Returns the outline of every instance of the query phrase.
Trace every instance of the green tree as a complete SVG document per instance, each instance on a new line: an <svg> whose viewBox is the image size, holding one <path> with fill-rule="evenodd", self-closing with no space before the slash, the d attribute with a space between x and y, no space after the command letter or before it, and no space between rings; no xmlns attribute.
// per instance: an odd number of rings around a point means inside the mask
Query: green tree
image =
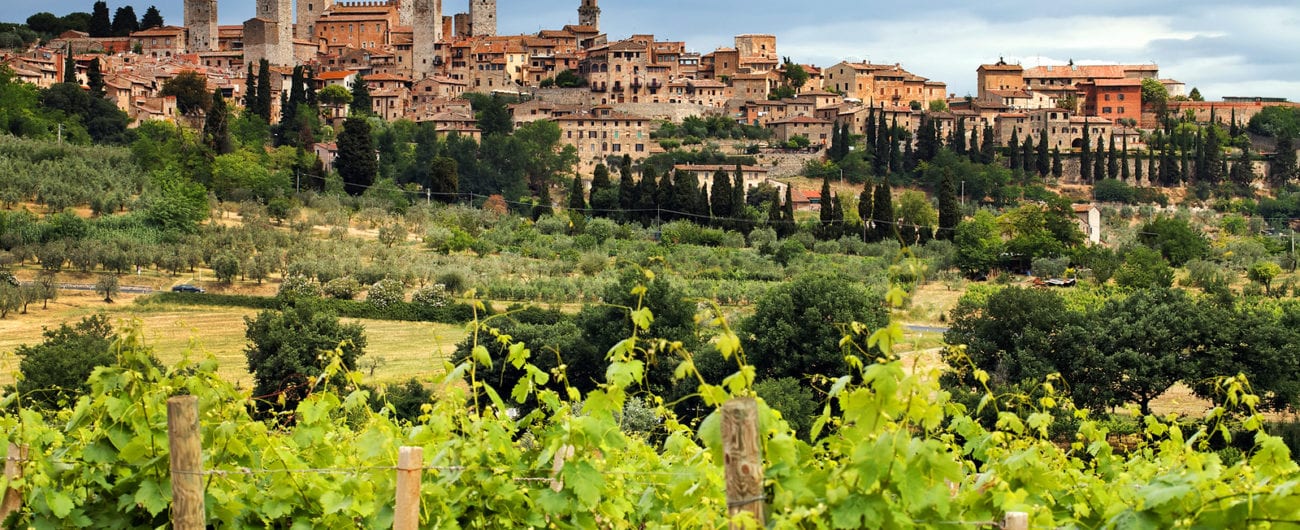
<svg viewBox="0 0 1300 530"><path fill-rule="evenodd" d="M147 9L140 21L140 28L145 30L164 26L164 20L156 6L151 5Z"/></svg>
<svg viewBox="0 0 1300 530"><path fill-rule="evenodd" d="M369 124L364 118L350 117L344 121L343 129L338 138L339 153L335 166L343 181L346 192L352 195L360 195L375 182L378 171L378 162L375 155L376 151Z"/></svg>
<svg viewBox="0 0 1300 530"><path fill-rule="evenodd" d="M978 210L974 217L960 222L955 229L954 243L957 247L956 266L964 273L970 276L986 274L996 266L1004 247L996 220L988 210Z"/></svg>
<svg viewBox="0 0 1300 530"><path fill-rule="evenodd" d="M618 189L614 186L607 166L599 163L594 170L590 190L590 206L593 217L614 217L618 208Z"/></svg>
<svg viewBox="0 0 1300 530"><path fill-rule="evenodd" d="M495 94L489 97L479 97L471 99L473 103L479 128L484 136L510 134L513 130L514 126L505 98Z"/></svg>
<svg viewBox="0 0 1300 530"><path fill-rule="evenodd" d="M132 6L128 5L119 8L115 11L111 25L112 29L112 35L118 37L125 37L134 32L139 31L139 22Z"/></svg>
<svg viewBox="0 0 1300 530"><path fill-rule="evenodd" d="M1093 183L1095 176L1093 172L1092 147L1090 136L1091 123L1086 117L1085 120L1083 130L1080 154L1080 166L1081 182L1086 183Z"/></svg>
<svg viewBox="0 0 1300 530"><path fill-rule="evenodd" d="M887 182L882 180L877 186L873 198L873 211L871 219L875 229L874 241L889 240L898 240L899 234L892 198L891 190Z"/></svg>
<svg viewBox="0 0 1300 530"><path fill-rule="evenodd" d="M1124 297L1112 297L1094 316L1101 332L1097 334L1097 348L1107 360L1105 364L1113 367L1110 392L1117 397L1117 401L1137 403L1143 415L1151 414L1150 403L1175 383L1186 378L1197 356L1215 341L1213 334L1218 324L1209 317L1213 312L1187 297L1183 291L1164 287L1140 289Z"/></svg>
<svg viewBox="0 0 1300 530"><path fill-rule="evenodd" d="M879 301L880 293L870 293L858 283L845 278L823 273L809 273L775 287L757 302L754 315L740 325L742 340L748 359L754 366L759 380L790 377L806 381L809 376L820 375L835 377L849 372L840 343L852 322L859 322L874 331L887 323L887 312Z"/></svg>
<svg viewBox="0 0 1300 530"><path fill-rule="evenodd" d="M245 351L249 370L254 380L253 395L260 411L294 410L296 406L315 386L313 380L322 374L331 358L323 352L339 351L343 370L356 370L357 359L363 355L367 342L362 324L341 324L337 316L308 302L300 302L288 306L280 311L269 310L259 313L256 319L245 317L247 345Z"/></svg>
<svg viewBox="0 0 1300 530"><path fill-rule="evenodd" d="M1267 295L1271 296L1273 293L1271 288L1274 279L1278 277L1282 272L1281 268L1276 262L1265 260L1256 262L1249 267L1247 271L1247 275L1250 280L1263 286Z"/></svg>
<svg viewBox="0 0 1300 530"><path fill-rule="evenodd" d="M1188 98L1192 101L1201 102L1205 100L1198 88L1193 87L1190 92Z"/></svg>
<svg viewBox="0 0 1300 530"><path fill-rule="evenodd" d="M229 112L222 91L218 88L213 91L210 104L206 110L203 134L204 144L217 155L228 154L233 151L229 130Z"/></svg>
<svg viewBox="0 0 1300 530"><path fill-rule="evenodd" d="M721 169L714 172L710 190L710 207L712 216L717 219L730 219L735 214L733 202L734 196L732 188L731 176L725 171ZM727 221L721 221L720 226L727 226Z"/></svg>
<svg viewBox="0 0 1300 530"><path fill-rule="evenodd" d="M62 324L56 329L44 329L42 342L35 345L22 345L14 352L20 360L19 369L23 377L17 381L16 388L26 403L53 410L68 406L89 389L87 379L96 368L113 364L117 357L109 350L113 331L107 315L100 313L92 316L84 317L74 325Z"/></svg>
<svg viewBox="0 0 1300 530"><path fill-rule="evenodd" d="M108 7L105 1L100 0L93 3L92 16L88 28L89 36L97 38L112 36L113 30Z"/></svg>
<svg viewBox="0 0 1300 530"><path fill-rule="evenodd" d="M1138 246L1128 251L1122 264L1115 274L1115 281L1119 286L1136 289L1157 288L1167 288L1172 285L1174 273L1165 258L1158 252L1144 246Z"/></svg>
<svg viewBox="0 0 1300 530"><path fill-rule="evenodd" d="M955 229L962 219L961 205L958 201L955 178L953 171L949 170L944 172L940 182L938 193L938 230L936 234L936 238L950 240L955 237Z"/></svg>
<svg viewBox="0 0 1300 530"><path fill-rule="evenodd" d="M1036 154L1036 167L1038 174L1042 177L1046 177L1051 169L1049 158L1048 144L1049 140L1047 130L1045 126L1041 131Z"/></svg>
<svg viewBox="0 0 1300 530"><path fill-rule="evenodd" d="M1053 146L1052 152L1051 173L1054 178L1059 179L1063 176L1063 164L1059 148Z"/></svg>
<svg viewBox="0 0 1300 530"><path fill-rule="evenodd" d="M1151 78L1142 79L1141 94L1141 100L1143 105L1152 105L1162 109L1169 97L1168 89L1157 79Z"/></svg>
<svg viewBox="0 0 1300 530"><path fill-rule="evenodd" d="M182 114L193 115L203 112L207 112L211 106L213 98L208 95L206 77L192 71L185 71L164 82L160 94L165 97L176 97L177 108Z"/></svg>
<svg viewBox="0 0 1300 530"><path fill-rule="evenodd" d="M106 94L104 77L101 68L101 64L99 58L95 58L90 61L87 71L88 85L92 98L102 98Z"/></svg>
<svg viewBox="0 0 1300 530"><path fill-rule="evenodd" d="M1269 183L1275 188L1279 188L1295 179L1297 175L1297 159L1296 150L1292 138L1286 135L1282 135L1277 138L1275 153L1269 171Z"/></svg>
<svg viewBox="0 0 1300 530"><path fill-rule="evenodd" d="M580 216L585 215L587 208L587 203L584 194L584 189L581 176L575 175L569 189L569 200L568 205L571 215L576 214Z"/></svg>
<svg viewBox="0 0 1300 530"><path fill-rule="evenodd" d="M924 193L916 190L907 190L902 193L895 212L895 217L898 221L898 229L904 245L921 245L933 238L934 228L938 222L938 214Z"/></svg>
<svg viewBox="0 0 1300 530"><path fill-rule="evenodd" d="M1209 253L1209 243L1205 236L1184 218L1162 216L1145 223L1139 231L1138 239L1143 244L1157 251L1174 266L1181 266L1190 260L1203 258Z"/></svg>
<svg viewBox="0 0 1300 530"><path fill-rule="evenodd" d="M272 122L272 88L270 80L270 66L268 60L262 59L259 63L259 67L256 88L256 105L254 112L269 124Z"/></svg>
<svg viewBox="0 0 1300 530"><path fill-rule="evenodd" d="M95 292L104 296L104 302L109 303L113 303L113 296L117 295L119 291L119 282L117 276L113 274L105 273L99 275L98 279L94 287Z"/></svg>

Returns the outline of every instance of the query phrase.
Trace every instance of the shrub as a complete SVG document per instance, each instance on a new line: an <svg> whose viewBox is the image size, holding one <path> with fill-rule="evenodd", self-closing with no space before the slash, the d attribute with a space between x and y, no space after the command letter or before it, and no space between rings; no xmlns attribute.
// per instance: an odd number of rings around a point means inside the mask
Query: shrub
<svg viewBox="0 0 1300 530"><path fill-rule="evenodd" d="M405 301L405 296L404 287L401 282L393 279L384 279L372 284L367 293L367 302L372 305L378 308L385 308Z"/></svg>
<svg viewBox="0 0 1300 530"><path fill-rule="evenodd" d="M617 230L617 224L612 220L601 218L596 218L587 222L584 231L584 235L589 235L593 237L598 244L602 244L613 236Z"/></svg>
<svg viewBox="0 0 1300 530"><path fill-rule="evenodd" d="M587 276L593 276L603 271L608 264L608 257L602 253L596 252L590 252L583 255L579 261L577 267L578 271Z"/></svg>
<svg viewBox="0 0 1300 530"><path fill-rule="evenodd" d="M1034 275L1043 278L1063 278L1070 262L1065 258L1039 258L1033 260L1031 266Z"/></svg>
<svg viewBox="0 0 1300 530"><path fill-rule="evenodd" d="M436 277L435 282L444 286L447 291L453 295L458 295L463 292L467 287L468 283L464 274L459 271L451 271L440 274Z"/></svg>
<svg viewBox="0 0 1300 530"><path fill-rule="evenodd" d="M41 407L54 409L73 401L89 389L86 380L96 367L110 365L116 360L109 348L113 331L107 315L97 314L83 319L74 326L63 324L55 330L46 329L43 333L44 340L39 344L32 346L22 345L15 352L20 361L19 367L22 377L17 383L17 390L29 402Z"/></svg>
<svg viewBox="0 0 1300 530"><path fill-rule="evenodd" d="M412 296L412 304L437 308L449 306L453 302L452 297L444 285L440 284L433 284L417 290Z"/></svg>
<svg viewBox="0 0 1300 530"><path fill-rule="evenodd" d="M298 275L286 277L280 287L277 294L277 298L289 301L305 298L319 298L323 295L321 289L307 277Z"/></svg>
<svg viewBox="0 0 1300 530"><path fill-rule="evenodd" d="M359 281L351 277L341 277L330 281L324 286L323 290L324 294L332 298L343 300L352 300L361 292L362 286Z"/></svg>
<svg viewBox="0 0 1300 530"><path fill-rule="evenodd" d="M1103 202L1114 202L1128 204L1134 202L1135 196L1135 192L1133 188L1127 184L1116 179L1104 179L1096 182L1093 189L1093 195L1095 200Z"/></svg>
<svg viewBox="0 0 1300 530"><path fill-rule="evenodd" d="M535 226L538 232L548 235L563 235L568 233L570 219L566 216L546 215L538 219Z"/></svg>

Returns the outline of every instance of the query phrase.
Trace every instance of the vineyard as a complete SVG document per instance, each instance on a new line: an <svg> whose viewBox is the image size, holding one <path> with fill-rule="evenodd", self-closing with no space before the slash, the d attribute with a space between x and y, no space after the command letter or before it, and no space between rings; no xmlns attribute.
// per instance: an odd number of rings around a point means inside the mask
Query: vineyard
<svg viewBox="0 0 1300 530"><path fill-rule="evenodd" d="M705 381L695 369L693 354L672 341L645 338L655 315L640 307L626 310L634 333L609 351L605 382L592 392L538 390L556 377L563 383L563 366L550 374L529 363L536 352L493 329L491 318L473 325L474 353L458 365L447 365L437 399L425 405L417 422L395 421L390 410L372 411L356 374L344 374L338 353L297 409L270 419L256 419L250 396L218 377L212 359L192 359L163 369L154 360L138 326L128 326L111 347L119 362L93 373L90 393L66 409L48 415L26 407L17 393L3 396L5 445L25 447L25 461L10 451L9 462L22 470L0 484L22 501L6 525L23 528L130 528L166 526L172 515L174 481L201 475L203 518L213 527L333 528L388 527L395 523L400 469L399 446L419 448L418 526L433 528L718 528L753 524L749 511L730 519L723 431L718 411L692 429L676 420L663 401L640 390L649 363L672 362L677 380L690 381L710 408L753 395L754 373L735 334L721 316L708 323L715 346L736 369L722 381ZM880 329L851 325L842 343L851 372L833 380L808 442L796 437L782 415L759 401L755 440L762 456L762 493L738 504L762 503L767 525L777 528L997 527L1009 512L1026 512L1031 528L1293 527L1300 524L1300 474L1282 440L1264 433L1248 384L1242 377L1220 381L1223 404L1193 430L1175 418L1145 417L1140 434L1119 438L1056 395L1048 381L1019 415L997 409L1007 396L987 395L974 410L957 403L938 385L939 369L911 370L890 354L902 327L892 323ZM168 399L184 395L196 397L202 470L179 475L170 471ZM496 370L486 344L497 344L510 351L506 362L528 374L510 389L484 383ZM1243 432L1254 437L1253 449L1233 462L1210 450L1212 439ZM625 408L635 398L652 403L658 421L648 433L627 430ZM1078 421L1065 441L1049 435L1049 426L1063 417ZM512 404L531 398L542 406L517 418Z"/></svg>

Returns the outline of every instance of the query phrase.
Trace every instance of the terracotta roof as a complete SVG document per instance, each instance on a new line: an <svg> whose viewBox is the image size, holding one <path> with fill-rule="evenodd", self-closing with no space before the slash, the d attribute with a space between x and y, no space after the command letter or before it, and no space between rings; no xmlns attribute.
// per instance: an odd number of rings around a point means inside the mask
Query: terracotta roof
<svg viewBox="0 0 1300 530"><path fill-rule="evenodd" d="M353 71L326 71L315 74L315 78L319 80L343 80L357 73Z"/></svg>
<svg viewBox="0 0 1300 530"><path fill-rule="evenodd" d="M682 171L700 171L715 172L719 170L732 172L736 169L736 165L707 165L685 164L678 164L672 169ZM756 166L747 166L741 166L742 171L746 172L763 173L770 172L767 168Z"/></svg>
<svg viewBox="0 0 1300 530"><path fill-rule="evenodd" d="M168 36L174 36L185 33L185 29L180 27L172 26L166 26L164 27L154 28L146 30L134 32L129 35L132 37L145 37Z"/></svg>
<svg viewBox="0 0 1300 530"><path fill-rule="evenodd" d="M382 73L380 74L373 74L363 77L367 81L394 81L409 82L412 80L407 77L389 73Z"/></svg>
<svg viewBox="0 0 1300 530"><path fill-rule="evenodd" d="M1041 66L1025 69L1024 74L1025 78L1045 78L1066 79L1089 78L1097 79L1108 78L1125 78L1128 72L1137 71L1149 71L1153 72L1159 70L1156 65L1068 65L1066 66Z"/></svg>

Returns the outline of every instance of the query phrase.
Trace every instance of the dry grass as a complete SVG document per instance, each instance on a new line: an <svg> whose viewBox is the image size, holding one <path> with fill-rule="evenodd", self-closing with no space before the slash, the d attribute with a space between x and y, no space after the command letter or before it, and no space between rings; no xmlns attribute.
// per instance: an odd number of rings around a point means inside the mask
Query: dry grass
<svg viewBox="0 0 1300 530"><path fill-rule="evenodd" d="M942 282L933 281L917 287L909 308L895 313L897 317L910 324L933 326L946 326L947 316L955 306L965 291L964 287L957 290L952 290Z"/></svg>
<svg viewBox="0 0 1300 530"><path fill-rule="evenodd" d="M18 361L12 354L20 344L33 344L41 341L42 327L55 327L64 322L73 322L100 311L106 312L118 327L134 319L141 322L146 343L163 363L173 363L188 355L195 359L211 354L219 361L219 374L226 379L246 386L251 384L251 377L246 370L245 359L244 317L257 314L253 309L155 304L140 306L131 303L133 296L120 296L115 304L105 304L91 292L63 292L57 302L51 303L48 310L41 310L39 305L31 307L28 315L13 315L0 321L0 384L12 384ZM361 363L368 379L377 382L393 382L415 377L425 378L442 372L442 361L448 357L466 333L461 325L346 319L365 325L368 347ZM382 359L371 372L367 359Z"/></svg>

